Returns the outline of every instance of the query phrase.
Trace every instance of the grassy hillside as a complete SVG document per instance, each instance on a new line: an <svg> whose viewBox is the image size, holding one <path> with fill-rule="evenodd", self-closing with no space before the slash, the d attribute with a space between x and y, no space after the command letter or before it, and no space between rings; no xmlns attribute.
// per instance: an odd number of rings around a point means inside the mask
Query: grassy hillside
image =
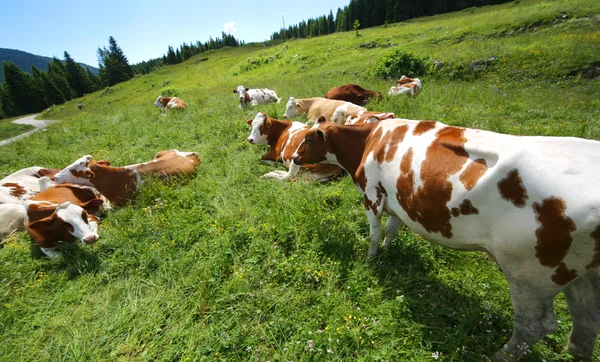
<svg viewBox="0 0 600 362"><path fill-rule="evenodd" d="M508 4L475 9L359 31L360 37L351 32L266 46L256 45L201 54L185 62L86 96L44 112L43 118L63 120L26 139L0 148L0 177L27 166L63 167L86 153L120 166L148 160L158 151L171 148L198 152L203 162L194 176L166 181L147 179L134 204L109 212L102 220L100 241L91 247L63 246L64 259L50 260L41 254L24 232L9 238L0 252L0 360L31 361L118 361L175 360L180 361L290 361L352 360L427 361L479 361L500 348L510 338L512 311L507 284L497 266L483 254L458 252L427 243L407 229L401 230L390 250L369 261L366 257L369 227L360 196L348 176L326 184L265 180L258 177L278 167L258 162L265 148L247 144L249 130L245 121L260 111L281 119L286 102L241 110L232 91L238 84L275 89L281 98L319 96L334 85L356 83L385 93L394 81L373 78L370 70L377 60L398 47L442 62L442 69L421 78L425 87L418 99L388 98L369 104L368 109L395 112L398 117L436 120L451 124L522 135L567 135L600 140L600 80L585 77L587 69L600 61L600 3L581 0L523 0ZM564 351L571 324L562 294L555 303L560 328L537 344L524 361L569 361ZM152 104L158 95L178 95L189 104L187 111L163 116ZM497 56L498 60L483 71L471 70L470 62ZM600 360L600 341L593 356Z"/></svg>

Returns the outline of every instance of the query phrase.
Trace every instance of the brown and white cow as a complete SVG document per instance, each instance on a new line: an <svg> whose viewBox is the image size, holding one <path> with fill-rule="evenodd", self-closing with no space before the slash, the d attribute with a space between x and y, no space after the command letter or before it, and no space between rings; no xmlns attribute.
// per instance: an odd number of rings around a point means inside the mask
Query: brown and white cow
<svg viewBox="0 0 600 362"><path fill-rule="evenodd" d="M116 206L120 206L133 199L133 194L141 184L142 176L150 174L165 175L174 175L192 172L201 163L196 152L181 152L174 149L157 153L154 160L144 163L120 167L112 167L108 161L103 160L95 161L91 155L84 156L62 170L53 177L56 184L71 183L94 187L112 203Z"/></svg>
<svg viewBox="0 0 600 362"><path fill-rule="evenodd" d="M390 112L363 111L362 111L355 115L356 116L351 116L347 118L344 124L351 125L356 125L366 123L378 122L385 119L390 119L395 118L395 114Z"/></svg>
<svg viewBox="0 0 600 362"><path fill-rule="evenodd" d="M258 112L254 119L246 121L252 128L251 132L247 140L250 144L269 145L271 149L260 158L264 161L281 161L288 171L273 171L261 177L285 180L290 180L298 176L307 180L326 181L334 179L344 172L339 166L323 164L312 165L308 164L301 166L296 165L292 160L298 147L303 141L306 133L311 127L299 122L278 120L268 117L264 112Z"/></svg>
<svg viewBox="0 0 600 362"><path fill-rule="evenodd" d="M51 177L60 171L60 169L50 169L36 166L22 169L11 174L1 180L0 181L0 203L13 203L22 204L30 197L40 192L39 179L44 176Z"/></svg>
<svg viewBox="0 0 600 362"><path fill-rule="evenodd" d="M184 101L177 97L166 97L158 96L154 104L157 107L168 110L173 109L178 109L182 110L187 108L187 104Z"/></svg>
<svg viewBox="0 0 600 362"><path fill-rule="evenodd" d="M302 99L295 99L294 97L290 97L286 105L286 110L282 118L292 118L304 114L306 114L310 122L314 122L321 116L322 116L329 121L340 124L344 124L349 117L353 117L362 112L367 111L367 109L349 102L318 97Z"/></svg>
<svg viewBox="0 0 600 362"><path fill-rule="evenodd" d="M392 86L388 92L388 96L400 95L404 94L408 96L413 98L417 96L420 92L422 88L422 82L417 78L409 78L404 75L399 79L397 81L397 86Z"/></svg>
<svg viewBox="0 0 600 362"><path fill-rule="evenodd" d="M240 108L246 108L249 104L255 106L259 104L265 104L275 102L280 103L281 99L277 95L275 91L266 88L252 89L247 88L240 84L232 93L238 94L240 102Z"/></svg>
<svg viewBox="0 0 600 362"><path fill-rule="evenodd" d="M354 126L338 125L320 119L318 126L309 131L294 160L298 164L324 162L341 166L351 175L357 188L364 196L364 204L370 226L370 256L375 255L382 230L381 217L385 211L390 215L386 226L384 247L388 246L402 223L429 241L460 250L485 251L495 259L508 281L515 315L513 336L495 357L501 361L515 361L545 335L558 329L553 309L553 299L560 291L564 292L573 323L567 351L581 360L590 362L600 326L600 194L597 183L600 178L600 142L570 137L532 137L505 135L486 131L450 126L435 122L394 119Z"/></svg>
<svg viewBox="0 0 600 362"><path fill-rule="evenodd" d="M343 100L358 105L364 105L372 99L377 99L381 98L381 93L372 91L365 89L360 86L356 84L349 84L337 87L334 87L327 91L324 97L328 99Z"/></svg>
<svg viewBox="0 0 600 362"><path fill-rule="evenodd" d="M0 240L2 240L16 232L25 230L24 219L25 221L25 216L24 209L22 204L12 203L0 203Z"/></svg>
<svg viewBox="0 0 600 362"><path fill-rule="evenodd" d="M98 220L93 214L98 213L103 205L103 201L97 191L90 187L68 184L63 184L55 186L43 191L27 200L24 205L25 215L25 228L35 242L45 254L51 257L59 256L53 248L60 243L80 241L84 245L94 244L98 239Z"/></svg>

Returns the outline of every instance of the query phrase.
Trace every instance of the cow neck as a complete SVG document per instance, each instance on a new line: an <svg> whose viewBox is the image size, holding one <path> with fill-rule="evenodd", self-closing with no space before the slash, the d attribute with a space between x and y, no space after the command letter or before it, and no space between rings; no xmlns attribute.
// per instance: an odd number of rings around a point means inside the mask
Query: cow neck
<svg viewBox="0 0 600 362"><path fill-rule="evenodd" d="M94 162L89 167L92 172L96 175L90 180L96 189L117 206L119 206L126 202L127 198L135 191L137 179L137 173L131 170L121 167L102 166Z"/></svg>
<svg viewBox="0 0 600 362"><path fill-rule="evenodd" d="M271 129L267 137L267 141L272 150L276 149L278 144L281 144L281 137L292 125L293 121L283 121L275 119L270 119L271 123Z"/></svg>
<svg viewBox="0 0 600 362"><path fill-rule="evenodd" d="M329 138L330 150L336 157L339 165L349 173L355 182L356 173L360 166L369 136L378 124L376 123L367 123L369 124L351 125L332 125L325 136Z"/></svg>
<svg viewBox="0 0 600 362"><path fill-rule="evenodd" d="M160 102L166 107L171 99L173 98L171 97L164 97L162 98L161 98Z"/></svg>

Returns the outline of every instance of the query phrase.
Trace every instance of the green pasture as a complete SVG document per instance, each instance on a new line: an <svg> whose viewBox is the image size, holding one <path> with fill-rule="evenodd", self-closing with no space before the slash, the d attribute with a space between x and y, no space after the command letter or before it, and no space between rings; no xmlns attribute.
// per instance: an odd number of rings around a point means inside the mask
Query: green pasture
<svg viewBox="0 0 600 362"><path fill-rule="evenodd" d="M369 226L359 194L348 176L325 184L264 180L259 176L282 167L260 163L265 147L247 144L248 120L260 111L281 120L288 97L320 97L332 86L353 83L386 93L395 80L375 78L371 70L379 58L398 48L443 64L422 77L423 91L416 99L386 97L367 106L370 110L391 111L401 118L437 120L445 123L519 135L574 136L600 140L600 79L589 77L588 70L600 64L600 2L577 0L522 0L498 6L477 8L380 27L320 37L273 44L255 44L209 52L50 109L39 118L62 120L25 139L0 148L0 178L27 166L63 167L87 153L118 166L150 160L159 150L197 151L202 162L194 176L169 179L147 178L134 203L108 212L101 220L99 242L90 247L60 246L63 257L53 261L42 254L25 232L7 238L0 249L0 361L434 361L484 361L509 339L513 322L508 286L497 265L484 254L455 251L428 243L404 228L389 249L367 260ZM560 328L537 344L523 361L570 361L564 350L571 323L562 294L554 302ZM238 85L274 89L283 102L241 110L232 91ZM181 96L190 106L186 111L164 114L152 104L160 94ZM470 68L473 61L497 57L484 70ZM600 341L593 356L600 360Z"/></svg>

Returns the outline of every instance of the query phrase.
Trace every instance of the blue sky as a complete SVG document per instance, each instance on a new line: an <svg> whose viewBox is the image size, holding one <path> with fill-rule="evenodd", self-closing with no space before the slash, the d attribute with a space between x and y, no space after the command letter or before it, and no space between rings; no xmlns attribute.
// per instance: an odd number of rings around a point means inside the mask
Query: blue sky
<svg viewBox="0 0 600 362"><path fill-rule="evenodd" d="M50 1L46 0L21 0L9 6L5 2L0 11L0 48L16 49L39 55L62 58L65 50L77 61L97 67L97 49L108 45L108 37L113 36L132 64L164 55L169 45L177 47L184 42L206 41L211 36L219 36L225 31L246 42L269 40L270 35L281 28L283 15L286 27L308 19L328 14L331 9L335 17L337 9L347 5L351 0L264 0L258 1L242 0L183 1L125 0L120 1L108 0L101 1L73 0Z"/></svg>

